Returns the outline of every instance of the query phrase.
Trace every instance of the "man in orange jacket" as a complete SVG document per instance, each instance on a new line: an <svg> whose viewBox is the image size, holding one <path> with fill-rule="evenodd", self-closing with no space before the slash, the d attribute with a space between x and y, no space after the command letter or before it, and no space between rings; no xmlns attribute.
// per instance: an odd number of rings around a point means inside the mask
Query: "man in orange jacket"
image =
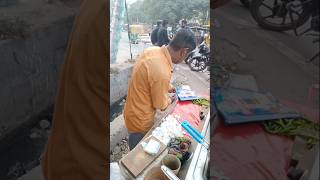
<svg viewBox="0 0 320 180"><path fill-rule="evenodd" d="M108 12L107 5L108 1L102 0L88 1L90 0L84 0L80 9L80 13L76 19L70 38L59 85L58 94L55 104L52 131L49 138L45 153L42 160L42 169L45 180L101 180L108 179L109 175L109 158L107 142L109 141L109 125L107 117L109 113L109 97L108 93L109 82L108 71L109 63L108 61L109 57L107 17Z"/></svg>
<svg viewBox="0 0 320 180"><path fill-rule="evenodd" d="M126 126L129 132L129 145L130 149L133 149L150 129L153 125L153 121L156 109L164 110L174 101L168 96L168 92L173 92L174 88L170 83L173 71L173 64L181 63L196 46L194 34L190 31L186 29L181 29L170 42L168 46L164 45L161 47L153 47L146 49L137 61L134 67L128 90L127 99L124 110L124 117Z"/></svg>

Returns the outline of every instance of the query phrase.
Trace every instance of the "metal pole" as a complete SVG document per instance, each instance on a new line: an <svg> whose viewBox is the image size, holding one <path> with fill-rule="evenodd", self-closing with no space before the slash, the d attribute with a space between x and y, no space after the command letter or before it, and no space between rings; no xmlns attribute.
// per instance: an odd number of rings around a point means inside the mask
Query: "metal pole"
<svg viewBox="0 0 320 180"><path fill-rule="evenodd" d="M130 47L130 57L132 61L132 57L131 42L131 38L130 33L131 35L130 30L129 21L128 14L128 10L126 0L125 1L125 6L127 18L128 30L129 45Z"/></svg>

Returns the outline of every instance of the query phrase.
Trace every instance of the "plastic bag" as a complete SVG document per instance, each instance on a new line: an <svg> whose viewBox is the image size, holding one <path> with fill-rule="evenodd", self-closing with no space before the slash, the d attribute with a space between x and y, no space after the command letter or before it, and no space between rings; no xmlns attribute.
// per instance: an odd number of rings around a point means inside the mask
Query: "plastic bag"
<svg viewBox="0 0 320 180"><path fill-rule="evenodd" d="M143 146L143 150L149 154L151 155L155 155L159 152L160 148L160 143L157 141L152 139L150 140L149 141L149 142L145 144L145 143L140 144Z"/></svg>

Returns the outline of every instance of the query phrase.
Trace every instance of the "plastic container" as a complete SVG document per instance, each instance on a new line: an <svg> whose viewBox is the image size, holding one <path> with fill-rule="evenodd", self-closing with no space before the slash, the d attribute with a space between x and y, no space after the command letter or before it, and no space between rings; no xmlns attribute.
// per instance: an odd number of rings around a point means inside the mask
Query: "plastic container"
<svg viewBox="0 0 320 180"><path fill-rule="evenodd" d="M164 165L173 171L175 175L177 175L181 167L181 163L179 159L174 155L170 154L167 154L162 160L162 165Z"/></svg>
<svg viewBox="0 0 320 180"><path fill-rule="evenodd" d="M144 178L144 180L169 180L169 178L167 178L167 177L162 171L160 167L155 167L151 169L147 172L147 173Z"/></svg>

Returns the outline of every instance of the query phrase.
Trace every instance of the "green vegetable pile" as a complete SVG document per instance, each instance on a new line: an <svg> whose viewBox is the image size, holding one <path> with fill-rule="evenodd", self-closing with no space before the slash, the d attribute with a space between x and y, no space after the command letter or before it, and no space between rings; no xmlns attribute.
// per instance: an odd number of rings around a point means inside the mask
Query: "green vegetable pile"
<svg viewBox="0 0 320 180"><path fill-rule="evenodd" d="M320 138L320 124L304 119L278 119L280 120L267 121L263 123L264 127L268 133L277 134L293 137L298 136L306 140L307 142L308 147L310 148L318 142L319 142Z"/></svg>
<svg viewBox="0 0 320 180"><path fill-rule="evenodd" d="M210 105L210 101L204 98L200 98L202 99L198 99L192 100L193 105L194 104L198 104L197 105L209 107Z"/></svg>

